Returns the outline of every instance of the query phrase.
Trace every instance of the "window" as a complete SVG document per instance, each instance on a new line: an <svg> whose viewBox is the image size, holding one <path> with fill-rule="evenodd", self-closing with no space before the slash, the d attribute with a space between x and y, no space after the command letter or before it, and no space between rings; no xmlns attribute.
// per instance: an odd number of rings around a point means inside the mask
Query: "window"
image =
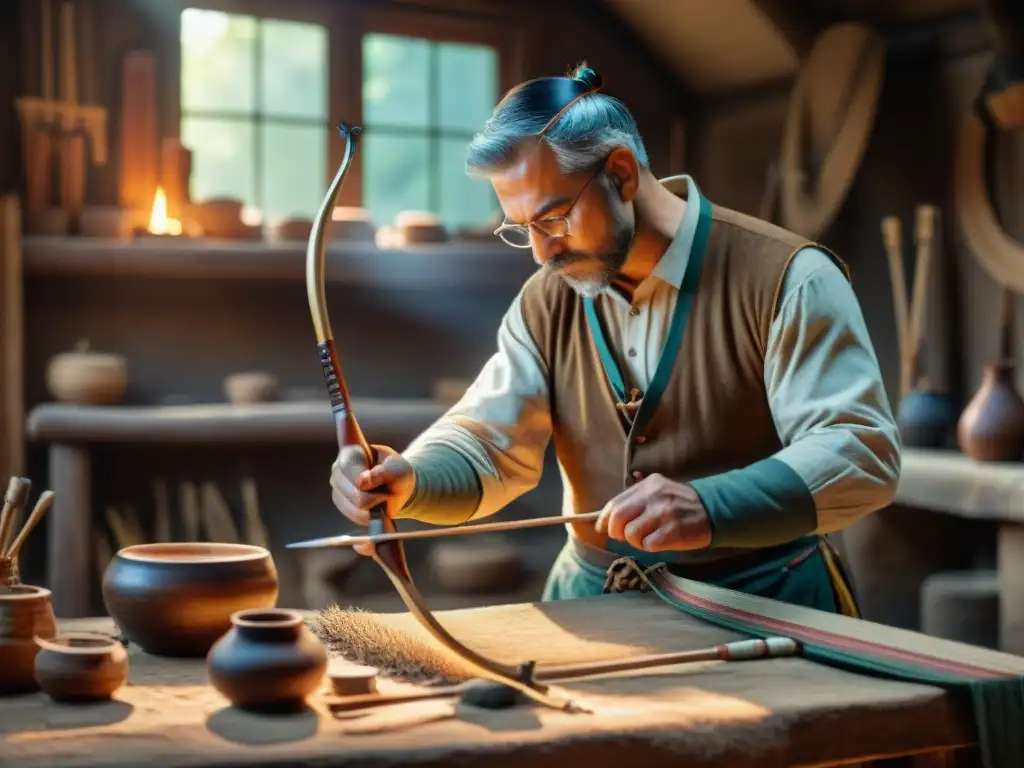
<svg viewBox="0 0 1024 768"><path fill-rule="evenodd" d="M181 16L181 141L192 150L191 198L196 201L223 196L238 198L268 221L292 217L314 218L327 182L327 142L331 135L327 112L328 84L328 44L326 28L317 25L186 8Z"/></svg>
<svg viewBox="0 0 1024 768"><path fill-rule="evenodd" d="M449 228L484 224L500 209L489 182L470 179L465 173L464 158L465 146L491 113L498 100L498 55L491 47L375 33L363 37L363 120L366 129L363 138L363 202L377 224L389 223L402 210L434 211Z"/></svg>

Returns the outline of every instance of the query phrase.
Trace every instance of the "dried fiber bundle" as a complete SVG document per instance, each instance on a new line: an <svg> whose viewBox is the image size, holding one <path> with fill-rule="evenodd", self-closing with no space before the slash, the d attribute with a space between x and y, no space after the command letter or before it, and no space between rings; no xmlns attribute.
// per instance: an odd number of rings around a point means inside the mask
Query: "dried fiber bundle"
<svg viewBox="0 0 1024 768"><path fill-rule="evenodd" d="M460 682L473 676L457 658L445 650L430 638L398 628L378 614L360 609L345 609L335 605L322 610L310 624L310 628L331 651L351 662L377 668L382 675L403 681L442 685Z"/></svg>

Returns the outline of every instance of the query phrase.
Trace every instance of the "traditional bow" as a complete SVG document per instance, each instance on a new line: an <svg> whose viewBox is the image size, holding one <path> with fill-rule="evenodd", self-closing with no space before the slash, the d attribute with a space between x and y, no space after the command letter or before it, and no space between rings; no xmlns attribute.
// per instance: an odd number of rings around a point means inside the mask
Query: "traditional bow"
<svg viewBox="0 0 1024 768"><path fill-rule="evenodd" d="M326 233L338 195L351 165L361 128L341 123L337 129L346 141L346 150L340 167L329 187L313 225L308 244L306 259L306 277L308 300L317 341L317 347L333 412L339 448L354 445L361 446L370 467L375 463L375 453L358 425L341 368L327 309L325 291ZM402 540L377 542L373 549L373 559L384 570L408 609L436 640L471 666L480 677L515 688L536 702L558 709L571 709L570 701L550 692L549 688L534 679L534 662L513 666L491 660L464 646L445 630L429 610L409 571ZM368 533L372 536L396 532L394 521L387 515L386 504L371 509Z"/></svg>

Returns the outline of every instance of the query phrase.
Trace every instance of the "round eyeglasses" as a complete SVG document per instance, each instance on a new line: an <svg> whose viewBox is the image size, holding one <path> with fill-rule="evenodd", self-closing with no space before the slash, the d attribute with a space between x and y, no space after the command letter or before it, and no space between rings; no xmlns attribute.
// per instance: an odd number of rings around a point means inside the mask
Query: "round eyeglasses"
<svg viewBox="0 0 1024 768"><path fill-rule="evenodd" d="M566 216L557 216L530 222L526 224L503 224L495 230L494 234L501 238L508 245L518 248L531 248L530 229L535 228L546 237L555 238L561 238L569 235L569 222Z"/></svg>

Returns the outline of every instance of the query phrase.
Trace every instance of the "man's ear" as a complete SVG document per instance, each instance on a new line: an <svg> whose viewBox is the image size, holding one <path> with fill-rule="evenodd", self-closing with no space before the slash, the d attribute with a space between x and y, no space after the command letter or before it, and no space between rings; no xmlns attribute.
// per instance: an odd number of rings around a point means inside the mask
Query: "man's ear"
<svg viewBox="0 0 1024 768"><path fill-rule="evenodd" d="M616 188L622 202L627 203L632 201L638 193L639 187L639 176L640 168L632 151L625 147L618 147L611 152L606 162L605 169Z"/></svg>

